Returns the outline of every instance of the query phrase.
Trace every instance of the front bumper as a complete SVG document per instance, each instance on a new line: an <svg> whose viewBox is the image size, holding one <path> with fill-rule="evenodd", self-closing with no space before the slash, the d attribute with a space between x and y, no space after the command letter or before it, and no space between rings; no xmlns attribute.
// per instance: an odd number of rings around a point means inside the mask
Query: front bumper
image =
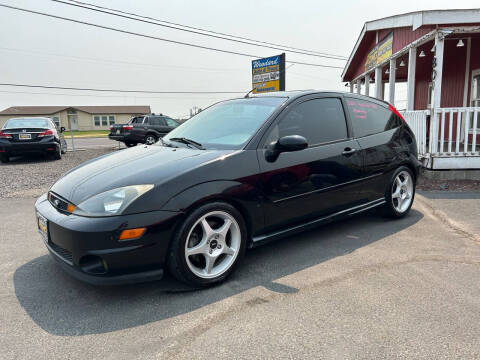
<svg viewBox="0 0 480 360"><path fill-rule="evenodd" d="M47 220L47 236L44 242L51 254L68 273L80 280L97 285L109 285L148 281L162 279L169 243L176 225L183 217L183 213L170 211L156 211L138 214L98 218L90 218L69 214L63 214L53 207L44 193L37 201L35 205L36 211ZM137 240L119 241L119 234L125 228L147 227L145 234Z"/></svg>
<svg viewBox="0 0 480 360"><path fill-rule="evenodd" d="M53 140L47 141L41 141L35 142L18 142L0 141L0 152L9 155L19 155L27 153L52 153L58 151L60 144Z"/></svg>

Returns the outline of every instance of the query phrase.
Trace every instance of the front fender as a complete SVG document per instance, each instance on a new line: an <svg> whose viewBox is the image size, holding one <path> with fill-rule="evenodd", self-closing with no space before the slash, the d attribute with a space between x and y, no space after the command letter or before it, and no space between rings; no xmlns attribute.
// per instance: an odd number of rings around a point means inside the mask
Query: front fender
<svg viewBox="0 0 480 360"><path fill-rule="evenodd" d="M191 187L172 197L162 208L162 210L170 210L186 212L187 213L193 209L207 202L220 201L225 201L236 207L240 211L244 217L252 237L264 227L264 218L262 196L258 188L249 182L222 180L200 183Z"/></svg>

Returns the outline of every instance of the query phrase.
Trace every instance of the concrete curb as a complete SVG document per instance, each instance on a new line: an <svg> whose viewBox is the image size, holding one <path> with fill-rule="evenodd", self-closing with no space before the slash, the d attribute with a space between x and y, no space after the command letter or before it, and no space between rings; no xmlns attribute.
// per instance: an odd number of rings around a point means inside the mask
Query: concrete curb
<svg viewBox="0 0 480 360"><path fill-rule="evenodd" d="M428 179L435 180L480 180L480 170L474 170L476 169L468 170L461 169L457 170L433 170L423 169L422 176Z"/></svg>

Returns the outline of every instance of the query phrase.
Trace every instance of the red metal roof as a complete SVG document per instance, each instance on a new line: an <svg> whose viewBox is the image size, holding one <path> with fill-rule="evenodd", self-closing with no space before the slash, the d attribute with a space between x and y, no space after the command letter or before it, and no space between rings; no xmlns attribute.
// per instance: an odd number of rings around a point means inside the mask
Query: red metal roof
<svg viewBox="0 0 480 360"><path fill-rule="evenodd" d="M458 25L463 26L480 25L480 9L463 9L461 10L441 10L421 11L398 15L367 22L364 25L342 74L342 81L351 81L365 72L365 64L366 56L375 45L378 31L378 42L392 32L394 33L392 48L393 55L394 54L409 44L427 34L437 26L453 26Z"/></svg>

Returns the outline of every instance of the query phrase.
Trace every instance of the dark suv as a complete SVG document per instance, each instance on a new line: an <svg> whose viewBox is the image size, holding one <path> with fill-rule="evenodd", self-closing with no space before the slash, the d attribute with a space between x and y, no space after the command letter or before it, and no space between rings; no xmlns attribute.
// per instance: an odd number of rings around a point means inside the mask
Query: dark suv
<svg viewBox="0 0 480 360"><path fill-rule="evenodd" d="M153 144L158 141L159 138L164 136L179 125L178 122L168 117L161 114L159 115L153 114L149 115L133 117L128 124L115 124L110 127L110 133L108 136L111 140L120 141L125 143L127 147L135 146L139 143L143 143L149 145Z"/></svg>

